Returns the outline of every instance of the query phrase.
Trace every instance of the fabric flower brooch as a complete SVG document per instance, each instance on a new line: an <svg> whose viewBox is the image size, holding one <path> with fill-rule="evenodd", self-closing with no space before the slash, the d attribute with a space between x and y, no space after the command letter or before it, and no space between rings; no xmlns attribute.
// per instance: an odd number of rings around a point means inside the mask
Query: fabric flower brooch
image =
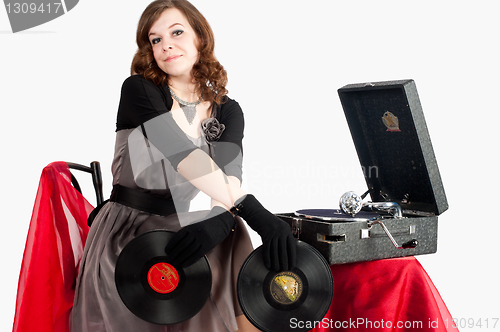
<svg viewBox="0 0 500 332"><path fill-rule="evenodd" d="M207 143L208 143L219 140L222 134L225 129L225 125L220 123L219 122L216 118L212 117L205 119L201 124L201 127L205 135L205 136Z"/></svg>

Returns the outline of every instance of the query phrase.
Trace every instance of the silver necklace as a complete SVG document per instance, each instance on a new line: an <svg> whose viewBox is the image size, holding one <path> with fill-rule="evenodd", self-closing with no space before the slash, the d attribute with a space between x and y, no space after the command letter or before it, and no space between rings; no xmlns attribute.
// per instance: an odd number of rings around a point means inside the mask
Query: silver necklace
<svg viewBox="0 0 500 332"><path fill-rule="evenodd" d="M192 124L197 112L196 110L196 106L202 102L203 98L201 96L198 101L194 102L188 102L181 99L168 87L170 92L172 96L179 104L190 126Z"/></svg>

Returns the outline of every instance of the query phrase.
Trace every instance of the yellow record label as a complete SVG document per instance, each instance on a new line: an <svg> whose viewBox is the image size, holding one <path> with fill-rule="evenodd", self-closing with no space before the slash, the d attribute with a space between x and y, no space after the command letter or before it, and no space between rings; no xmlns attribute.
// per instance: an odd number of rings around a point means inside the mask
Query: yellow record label
<svg viewBox="0 0 500 332"><path fill-rule="evenodd" d="M303 285L302 281L298 275L292 272L288 271L278 273L271 282L270 287L270 291L273 299L277 302L281 304L291 304L297 301L300 297L302 293L303 289Z"/></svg>

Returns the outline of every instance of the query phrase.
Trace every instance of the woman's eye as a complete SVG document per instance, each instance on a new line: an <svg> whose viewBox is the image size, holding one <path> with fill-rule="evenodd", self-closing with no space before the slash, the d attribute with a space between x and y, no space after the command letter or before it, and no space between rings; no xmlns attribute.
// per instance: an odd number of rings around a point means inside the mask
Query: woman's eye
<svg viewBox="0 0 500 332"><path fill-rule="evenodd" d="M151 40L151 44L154 44L152 45L157 44L162 40L160 38L155 38Z"/></svg>
<svg viewBox="0 0 500 332"><path fill-rule="evenodd" d="M181 30L176 30L171 34L174 36L179 36L185 31Z"/></svg>

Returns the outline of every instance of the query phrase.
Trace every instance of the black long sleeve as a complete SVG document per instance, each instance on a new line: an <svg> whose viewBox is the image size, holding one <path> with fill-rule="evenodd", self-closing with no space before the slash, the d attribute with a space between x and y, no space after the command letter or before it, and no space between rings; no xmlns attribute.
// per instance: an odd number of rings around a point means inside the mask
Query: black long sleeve
<svg viewBox="0 0 500 332"><path fill-rule="evenodd" d="M148 139L156 148L162 152L176 170L178 164L197 147L189 140L173 119L169 112L172 107L173 101L166 85L162 86L153 83L147 80L141 75L134 75L127 78L122 85L121 96L117 116L116 131L124 129L134 129L142 126ZM225 97L224 103L216 107L215 116L220 123L225 125L225 129L218 141L212 143L212 157L216 163L226 174L242 179L242 143L244 127L244 117L240 105L232 99Z"/></svg>

